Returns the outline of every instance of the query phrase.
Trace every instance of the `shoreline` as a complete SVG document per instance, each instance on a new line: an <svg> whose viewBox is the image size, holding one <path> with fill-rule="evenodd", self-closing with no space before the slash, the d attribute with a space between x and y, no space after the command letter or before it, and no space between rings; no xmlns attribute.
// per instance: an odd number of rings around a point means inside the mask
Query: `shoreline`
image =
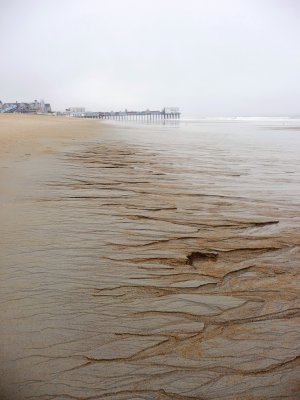
<svg viewBox="0 0 300 400"><path fill-rule="evenodd" d="M286 158L280 145L258 135L246 135L210 134L204 127L201 136L192 132L154 128L141 129L100 124L96 121L59 118L0 116L1 174L1 258L0 336L3 347L0 375L6 379L1 382L0 394L7 400L60 398L105 398L109 400L164 400L202 398L207 400L262 399L285 397L296 399L299 394L299 279L300 243L296 185L299 175L293 137L284 144L289 151ZM251 136L251 153L246 145Z"/></svg>

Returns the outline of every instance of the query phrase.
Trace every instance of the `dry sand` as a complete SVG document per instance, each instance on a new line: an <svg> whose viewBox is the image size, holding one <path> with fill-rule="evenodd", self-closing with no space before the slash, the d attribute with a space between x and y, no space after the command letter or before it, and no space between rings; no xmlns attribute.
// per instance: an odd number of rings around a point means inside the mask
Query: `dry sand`
<svg viewBox="0 0 300 400"><path fill-rule="evenodd" d="M247 145L229 137L222 143L222 135L216 138L205 134L196 139L180 136L171 141L164 129L156 135L149 129L111 127L98 122L51 117L0 115L1 251L1 331L1 399L109 399L113 400L268 399L298 399L300 395L299 374L300 335L299 322L299 213L298 190L294 189L299 181L296 153L292 146L285 148L270 142L266 148L250 140Z"/></svg>
<svg viewBox="0 0 300 400"><path fill-rule="evenodd" d="M28 152L34 155L50 151L56 151L65 143L70 143L70 141L89 136L94 132L99 134L99 125L95 125L94 121L88 120L77 120L69 118L48 116L20 115L18 114L2 114L0 117L0 151L1 159L6 158L14 158L19 155L23 155Z"/></svg>

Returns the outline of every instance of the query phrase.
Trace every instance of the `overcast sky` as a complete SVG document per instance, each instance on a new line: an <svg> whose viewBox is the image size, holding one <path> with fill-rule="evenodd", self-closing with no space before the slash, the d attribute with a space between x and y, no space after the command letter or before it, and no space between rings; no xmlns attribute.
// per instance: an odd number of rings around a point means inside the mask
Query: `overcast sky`
<svg viewBox="0 0 300 400"><path fill-rule="evenodd" d="M83 106L90 110L99 111L126 109L159 109L165 106L179 106L186 116L284 115L300 114L300 0L105 0L0 0L0 101L29 101L42 98L51 104L53 109L62 110L70 106Z"/></svg>

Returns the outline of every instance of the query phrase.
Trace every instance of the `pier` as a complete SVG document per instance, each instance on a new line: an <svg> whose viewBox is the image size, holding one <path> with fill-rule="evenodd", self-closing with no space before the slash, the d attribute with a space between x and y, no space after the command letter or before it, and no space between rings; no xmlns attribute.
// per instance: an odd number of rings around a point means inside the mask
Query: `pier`
<svg viewBox="0 0 300 400"><path fill-rule="evenodd" d="M107 112L90 112L78 113L78 115L74 114L72 116L83 118L103 119L116 120L155 120L176 119L180 119L181 114L178 107L171 108L164 108L160 111L153 111L149 110L141 111L127 111L129 110L114 112L115 111Z"/></svg>

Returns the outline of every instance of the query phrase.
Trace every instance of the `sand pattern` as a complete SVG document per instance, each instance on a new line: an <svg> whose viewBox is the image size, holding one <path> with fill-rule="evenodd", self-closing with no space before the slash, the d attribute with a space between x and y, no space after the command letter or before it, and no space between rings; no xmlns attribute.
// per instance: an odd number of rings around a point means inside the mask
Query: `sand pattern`
<svg viewBox="0 0 300 400"><path fill-rule="evenodd" d="M297 399L300 395L299 376L300 372L299 243L299 184L299 170L293 150L286 157L275 144L264 149L254 143L245 146L230 139L225 145L205 134L202 139L168 141L163 130L152 142L146 135L129 134L125 138L126 129L107 129L101 139L81 140L49 158L43 182L38 174L13 229L10 219L6 226L1 285L5 293L1 303L3 351L6 381L2 385L8 396L13 392L15 398L48 400L53 399L169 400L212 399Z"/></svg>

